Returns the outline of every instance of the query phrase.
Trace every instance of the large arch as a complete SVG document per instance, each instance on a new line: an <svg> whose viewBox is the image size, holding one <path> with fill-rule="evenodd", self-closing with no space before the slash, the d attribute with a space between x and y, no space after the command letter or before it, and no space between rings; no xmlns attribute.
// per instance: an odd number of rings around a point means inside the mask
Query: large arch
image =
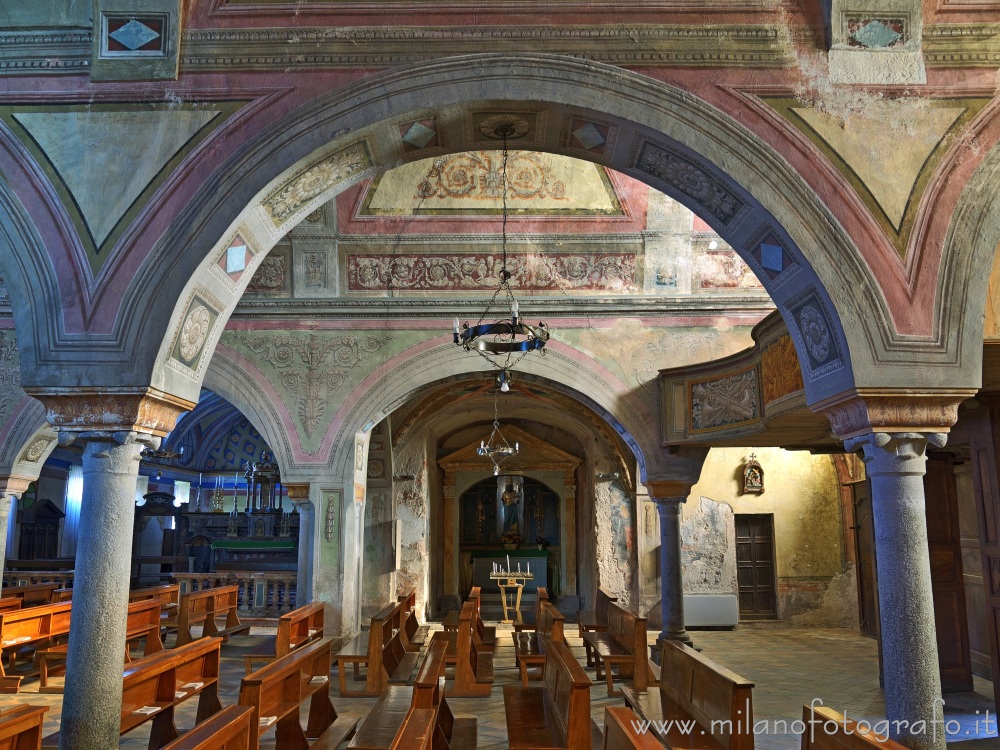
<svg viewBox="0 0 1000 750"><path fill-rule="evenodd" d="M163 235L134 278L128 298L149 300L145 308L132 305L128 325L116 328L119 352L138 353L120 377L144 376L160 389L189 399L198 389L213 346L257 263L278 238L308 212L358 180L410 158L389 147L393 127L419 115L436 117L449 132L448 146L433 153L464 150L477 139L473 114L516 110L537 124L533 142L514 145L576 156L612 166L671 195L700 213L754 268L788 322L806 373L808 399L813 403L856 386L892 383L931 388L941 381L926 370L880 356L893 336L884 298L846 233L788 164L735 121L693 97L659 82L609 66L564 57L483 55L432 62L367 79L317 99L256 136L208 180ZM603 122L615 132L614 153L595 153L567 146L563 124L574 119ZM245 242L253 256L239 280L210 270L233 240ZM24 369L39 387L55 387L65 375L31 359ZM951 372L952 385L968 375L967 361ZM189 358L174 356L183 337ZM99 380L118 370L103 365ZM948 352L938 352L938 362L948 360Z"/></svg>

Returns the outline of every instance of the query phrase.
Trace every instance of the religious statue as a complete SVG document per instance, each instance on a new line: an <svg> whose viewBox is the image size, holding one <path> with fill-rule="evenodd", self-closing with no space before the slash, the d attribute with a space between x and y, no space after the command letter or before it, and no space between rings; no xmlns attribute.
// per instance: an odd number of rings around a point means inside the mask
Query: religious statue
<svg viewBox="0 0 1000 750"><path fill-rule="evenodd" d="M502 495L503 511L503 534L519 534L518 510L519 494L514 488L512 479L508 478L505 489Z"/></svg>

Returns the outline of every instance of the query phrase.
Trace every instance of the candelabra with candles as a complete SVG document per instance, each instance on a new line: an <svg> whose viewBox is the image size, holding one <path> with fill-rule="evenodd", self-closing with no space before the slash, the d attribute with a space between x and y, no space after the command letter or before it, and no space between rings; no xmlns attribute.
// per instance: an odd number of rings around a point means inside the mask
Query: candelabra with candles
<svg viewBox="0 0 1000 750"><path fill-rule="evenodd" d="M501 593L503 608L503 618L502 622L508 624L513 622L513 615L520 612L521 600L525 583L535 577L530 570L530 562L526 562L526 570L522 571L520 562L518 562L516 570L511 567L509 554L506 559L507 565L506 571L501 564L494 563L490 578L496 581ZM509 605L509 599L513 600Z"/></svg>

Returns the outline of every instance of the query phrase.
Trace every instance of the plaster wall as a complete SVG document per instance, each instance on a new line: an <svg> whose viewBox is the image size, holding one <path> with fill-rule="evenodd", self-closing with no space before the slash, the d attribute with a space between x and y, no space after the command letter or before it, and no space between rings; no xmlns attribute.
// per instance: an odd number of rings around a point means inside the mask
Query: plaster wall
<svg viewBox="0 0 1000 750"><path fill-rule="evenodd" d="M734 514L773 514L779 619L795 626L852 627L858 624L856 586L853 570L845 561L839 480L831 457L771 448L752 449L765 470L765 491L762 495L742 494L742 470L751 450L742 448L715 448L709 452L699 483L694 486L683 509L684 584L686 593L736 593L736 575Z"/></svg>

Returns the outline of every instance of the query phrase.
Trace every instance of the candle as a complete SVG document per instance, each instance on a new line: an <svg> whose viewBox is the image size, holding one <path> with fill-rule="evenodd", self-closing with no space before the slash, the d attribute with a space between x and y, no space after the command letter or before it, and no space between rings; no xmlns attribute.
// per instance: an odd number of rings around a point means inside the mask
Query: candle
<svg viewBox="0 0 1000 750"><path fill-rule="evenodd" d="M527 564L527 573L531 574L530 573L530 561L529 561L525 564Z"/></svg>
<svg viewBox="0 0 1000 750"><path fill-rule="evenodd" d="M453 332L456 334L460 333L459 332L459 320L456 316L453 321Z"/></svg>
<svg viewBox="0 0 1000 750"><path fill-rule="evenodd" d="M512 310L513 318L517 318L518 317L519 307L518 302L515 300L512 304Z"/></svg>
<svg viewBox="0 0 1000 750"><path fill-rule="evenodd" d="M507 570L509 573L510 569L510 562L509 555L507 555Z"/></svg>

